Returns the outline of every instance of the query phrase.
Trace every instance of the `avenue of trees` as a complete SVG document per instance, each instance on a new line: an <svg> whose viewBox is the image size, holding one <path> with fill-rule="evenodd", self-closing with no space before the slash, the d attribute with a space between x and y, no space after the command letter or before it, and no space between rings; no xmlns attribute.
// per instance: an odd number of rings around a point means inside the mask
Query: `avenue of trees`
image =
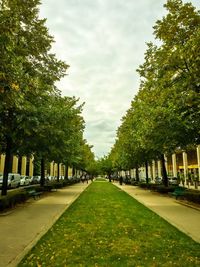
<svg viewBox="0 0 200 267"><path fill-rule="evenodd" d="M45 162L54 160L55 162L66 164L66 166L79 166L83 169L91 168L91 162L94 161L94 155L91 151L91 147L86 142L83 138L84 125L84 121L81 114L83 105L78 104L79 99L72 97L61 96L61 92L56 88L55 83L61 79L65 74L69 66L62 61L58 60L55 55L51 53L51 48L53 41L53 37L49 35L48 30L45 25L45 19L39 19L39 0L0 0L0 102L0 153L5 153L5 165L3 177L2 195L6 195L7 191L7 181L11 163L12 155L33 155L41 159L41 183L44 183L44 170Z"/></svg>
<svg viewBox="0 0 200 267"><path fill-rule="evenodd" d="M184 3L180 0L168 0L164 6L168 13L160 20L157 21L154 28L155 43L148 43L144 62L137 70L141 78L139 91L132 101L131 106L122 120L121 126L118 128L116 141L110 153L107 158L112 164L109 165L112 171L117 170L128 170L132 168L136 168L136 179L138 179L138 174L137 170L139 166L146 165L154 159L162 161L162 175L164 184L168 186L168 180L164 162L164 154L172 154L177 148L186 150L188 145L196 145L200 143L200 78L199 74L200 66L200 11L195 8L191 3Z"/></svg>

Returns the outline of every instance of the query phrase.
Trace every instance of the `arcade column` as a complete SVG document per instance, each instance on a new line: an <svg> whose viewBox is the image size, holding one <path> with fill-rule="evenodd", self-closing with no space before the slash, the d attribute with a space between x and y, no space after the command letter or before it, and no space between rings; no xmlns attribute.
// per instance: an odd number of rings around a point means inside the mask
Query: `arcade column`
<svg viewBox="0 0 200 267"><path fill-rule="evenodd" d="M22 157L21 170L21 175L26 175L26 168L27 160L26 156L24 156Z"/></svg>
<svg viewBox="0 0 200 267"><path fill-rule="evenodd" d="M176 177L177 177L177 167L176 154L174 154L176 153L172 154L172 162L173 176Z"/></svg>
<svg viewBox="0 0 200 267"><path fill-rule="evenodd" d="M18 157L17 156L13 156L12 167L12 173L18 173Z"/></svg>
<svg viewBox="0 0 200 267"><path fill-rule="evenodd" d="M156 164L154 159L152 162L152 168L153 180L155 180L156 176Z"/></svg>
<svg viewBox="0 0 200 267"><path fill-rule="evenodd" d="M188 175L188 164L187 153L184 151L183 151L182 155L183 157L183 161L184 173L185 181L187 179Z"/></svg>
<svg viewBox="0 0 200 267"><path fill-rule="evenodd" d="M33 162L34 158L32 155L29 160L29 176L33 176L33 171L34 167Z"/></svg>
<svg viewBox="0 0 200 267"><path fill-rule="evenodd" d="M5 154L1 154L0 157L0 173L3 173L4 172L5 160Z"/></svg>
<svg viewBox="0 0 200 267"><path fill-rule="evenodd" d="M199 180L200 178L200 145L198 145L197 148L197 160L198 166L198 170Z"/></svg>
<svg viewBox="0 0 200 267"><path fill-rule="evenodd" d="M161 161L159 161L161 160L157 161L158 171L158 177L162 177L161 168Z"/></svg>

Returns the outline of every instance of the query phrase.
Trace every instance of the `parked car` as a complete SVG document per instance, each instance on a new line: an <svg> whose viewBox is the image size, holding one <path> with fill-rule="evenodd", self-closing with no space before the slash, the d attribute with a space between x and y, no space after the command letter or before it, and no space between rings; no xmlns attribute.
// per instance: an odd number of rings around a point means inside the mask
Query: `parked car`
<svg viewBox="0 0 200 267"><path fill-rule="evenodd" d="M29 176L24 176L24 175L20 177L20 184L21 186L28 185L31 183L31 177Z"/></svg>
<svg viewBox="0 0 200 267"><path fill-rule="evenodd" d="M169 177L168 180L170 185L178 185L179 184L178 181L177 177Z"/></svg>
<svg viewBox="0 0 200 267"><path fill-rule="evenodd" d="M139 181L142 183L146 183L146 178L142 177L138 179L140 180Z"/></svg>
<svg viewBox="0 0 200 267"><path fill-rule="evenodd" d="M37 184L40 183L41 176L34 176L31 178L31 182L29 183L33 184Z"/></svg>
<svg viewBox="0 0 200 267"><path fill-rule="evenodd" d="M160 177L156 177L155 179L155 183L158 184L162 184L162 178Z"/></svg>
<svg viewBox="0 0 200 267"><path fill-rule="evenodd" d="M20 174L14 173L9 173L8 176L7 187L10 188L15 188L20 186ZM0 178L0 187L2 187L3 181L3 175L1 175Z"/></svg>
<svg viewBox="0 0 200 267"><path fill-rule="evenodd" d="M46 176L45 179L46 182L52 182L56 180L56 177L54 176Z"/></svg>
<svg viewBox="0 0 200 267"><path fill-rule="evenodd" d="M8 176L8 187L11 188L15 188L20 186L20 174L16 173L9 173Z"/></svg>

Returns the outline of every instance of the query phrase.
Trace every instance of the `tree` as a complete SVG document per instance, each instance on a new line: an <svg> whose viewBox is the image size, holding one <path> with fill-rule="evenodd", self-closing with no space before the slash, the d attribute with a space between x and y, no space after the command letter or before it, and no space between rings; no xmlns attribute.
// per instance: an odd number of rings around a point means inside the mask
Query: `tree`
<svg viewBox="0 0 200 267"><path fill-rule="evenodd" d="M195 144L199 143L199 105L200 101L199 92L199 78L197 74L198 70L200 53L197 44L199 40L199 26L200 18L199 14L191 4L183 4L182 1L175 1L169 0L165 6L169 13L161 20L157 22L154 28L156 38L160 39L161 43L160 48L152 44L148 44L148 49L146 53L145 62L138 70L143 80L141 84L141 89L138 95L142 112L141 114L145 113L146 119L143 120L144 131L142 135L143 139L143 143L153 148L157 148L161 153L160 157L164 169L164 158L163 154L172 152L178 147L184 148L189 144ZM166 171L163 169L165 184L167 185ZM144 133L148 131L148 135Z"/></svg>
<svg viewBox="0 0 200 267"><path fill-rule="evenodd" d="M64 62L57 60L55 56L49 52L54 38L48 34L48 30L45 26L45 20L38 19L38 10L39 0L29 0L25 1L15 0L0 0L0 37L1 35L0 50L1 63L0 70L0 133L0 142L1 152L6 153L4 175L2 191L2 195L6 194L8 171L9 162L10 162L12 153L16 153L27 133L30 132L31 124L27 127L30 117L29 115L33 106L42 96L56 92L55 81L59 80L64 74L68 66ZM22 126L26 124L26 129Z"/></svg>
<svg viewBox="0 0 200 267"><path fill-rule="evenodd" d="M109 156L105 156L103 157L98 161L100 172L107 175L109 179L110 182L111 180L111 175L114 171L114 170L111 158Z"/></svg>
<svg viewBox="0 0 200 267"><path fill-rule="evenodd" d="M122 121L122 125L118 128L117 139L114 148L111 152L115 155L114 157L118 165L128 167L129 164L134 163L140 164L145 163L147 170L147 161L153 159L161 159L162 163L162 174L165 186L168 182L164 161L164 153L171 154L177 147L184 148L189 144L198 144L200 140L200 113L199 109L200 105L199 82L200 51L199 47L200 29L200 12L196 10L191 4L184 4L179 0L168 0L165 6L168 12L166 16L161 20L157 21L154 27L155 38L159 39L158 46L148 42L148 46L145 56L145 61L138 69L141 79L141 83L139 92L132 102L131 107Z"/></svg>
<svg viewBox="0 0 200 267"><path fill-rule="evenodd" d="M154 36L162 42L161 51L165 51L165 59L163 56L163 61L160 67L160 71L163 71L163 75L164 77L168 76L168 83L170 87L170 81L174 89L180 98L176 98L179 113L189 133L188 135L189 139L188 142L199 143L200 121L199 110L200 98L199 94L200 88L199 68L200 64L200 50L199 46L200 36L200 11L195 9L195 7L190 3L183 4L183 2L179 0L168 0L165 6L168 12L168 13L163 19L158 21L154 27Z"/></svg>
<svg viewBox="0 0 200 267"><path fill-rule="evenodd" d="M77 169L87 172L87 173L92 175L92 176L96 174L97 170L96 169L96 165L94 153L91 151L92 147L83 139L81 143L81 146L79 150L77 161L74 165Z"/></svg>

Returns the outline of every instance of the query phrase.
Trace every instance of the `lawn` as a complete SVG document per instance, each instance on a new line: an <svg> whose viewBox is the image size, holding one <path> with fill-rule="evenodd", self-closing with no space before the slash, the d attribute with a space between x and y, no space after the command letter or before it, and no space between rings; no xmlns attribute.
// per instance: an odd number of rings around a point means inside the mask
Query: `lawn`
<svg viewBox="0 0 200 267"><path fill-rule="evenodd" d="M67 266L117 266L121 267L128 266L168 266L190 267L200 266L200 245L182 233L132 198L127 194L108 182L101 183L97 182L93 182L68 209L28 254L18 266L58 267Z"/></svg>

